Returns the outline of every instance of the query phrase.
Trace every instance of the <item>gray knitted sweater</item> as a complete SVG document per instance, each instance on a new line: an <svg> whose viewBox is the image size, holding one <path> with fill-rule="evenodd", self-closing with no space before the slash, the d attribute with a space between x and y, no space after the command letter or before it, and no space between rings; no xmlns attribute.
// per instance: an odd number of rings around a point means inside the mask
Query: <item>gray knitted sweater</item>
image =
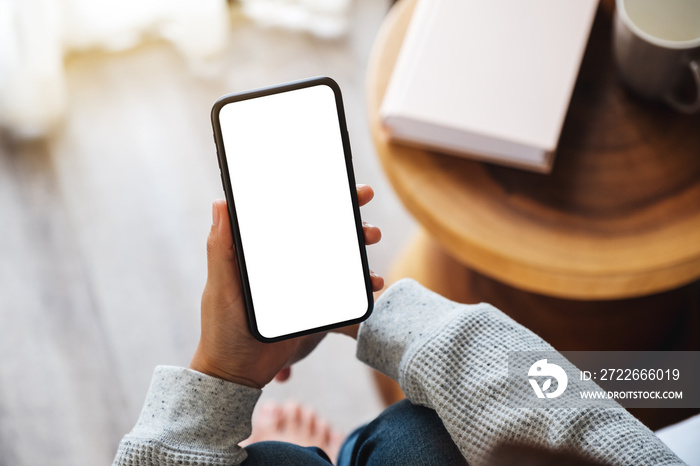
<svg viewBox="0 0 700 466"><path fill-rule="evenodd" d="M503 398L509 351L552 351L551 345L488 304L468 305L457 304L431 292L412 280L402 280L388 289L377 302L374 313L359 329L356 355L363 362L397 380L411 402L434 409L468 462L474 465L482 464L493 447L505 440L556 448L567 448L612 464L639 465L669 465L684 464L654 434L622 408L594 409L529 409L508 407ZM261 391L210 377L185 368L157 367L143 409L136 425L120 444L113 465L233 465L243 462L247 455L237 444L249 436L251 414Z"/></svg>

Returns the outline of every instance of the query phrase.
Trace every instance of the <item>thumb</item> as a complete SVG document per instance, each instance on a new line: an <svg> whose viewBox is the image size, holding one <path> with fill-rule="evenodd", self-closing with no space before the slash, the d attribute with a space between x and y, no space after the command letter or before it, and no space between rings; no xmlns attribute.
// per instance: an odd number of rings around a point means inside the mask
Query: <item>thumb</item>
<svg viewBox="0 0 700 466"><path fill-rule="evenodd" d="M238 280L238 274L235 260L235 256L227 206L226 201L222 199L218 199L213 202L212 209L212 224L207 242L208 282L214 282L214 284L224 285L232 280Z"/></svg>

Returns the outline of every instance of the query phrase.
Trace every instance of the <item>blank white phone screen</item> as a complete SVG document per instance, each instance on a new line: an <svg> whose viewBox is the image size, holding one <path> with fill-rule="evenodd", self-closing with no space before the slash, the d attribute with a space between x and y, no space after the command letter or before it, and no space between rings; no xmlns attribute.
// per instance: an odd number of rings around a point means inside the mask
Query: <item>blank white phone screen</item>
<svg viewBox="0 0 700 466"><path fill-rule="evenodd" d="M358 318L368 311L368 300L334 92L329 86L319 85L226 104L219 112L221 131L258 331L263 337L272 338Z"/></svg>

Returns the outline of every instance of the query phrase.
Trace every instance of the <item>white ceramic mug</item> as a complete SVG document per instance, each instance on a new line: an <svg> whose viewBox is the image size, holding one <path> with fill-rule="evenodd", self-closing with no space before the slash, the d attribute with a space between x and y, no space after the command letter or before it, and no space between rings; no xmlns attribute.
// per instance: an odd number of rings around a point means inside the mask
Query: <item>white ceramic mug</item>
<svg viewBox="0 0 700 466"><path fill-rule="evenodd" d="M687 113L700 112L700 0L616 0L616 12L614 26L614 52L618 70L621 77L629 87L641 95L650 99L664 101L676 110ZM695 94L684 98L678 96L679 87L684 80L692 82Z"/></svg>

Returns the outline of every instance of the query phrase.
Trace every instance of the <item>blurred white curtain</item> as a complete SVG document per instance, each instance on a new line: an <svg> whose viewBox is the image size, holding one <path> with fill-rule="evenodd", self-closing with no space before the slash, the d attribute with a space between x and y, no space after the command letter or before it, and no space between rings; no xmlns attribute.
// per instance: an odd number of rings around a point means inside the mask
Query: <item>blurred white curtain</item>
<svg viewBox="0 0 700 466"><path fill-rule="evenodd" d="M161 37L173 43L190 62L197 64L215 55L222 49L228 32L229 18L226 0L0 0L0 125L20 137L40 137L48 133L66 111L66 96L63 66L63 58L68 51L91 49L121 50L134 46L145 37Z"/></svg>
<svg viewBox="0 0 700 466"><path fill-rule="evenodd" d="M245 15L262 24L294 30L307 31L321 38L336 38L345 34L348 26L348 15L350 0L240 0Z"/></svg>

